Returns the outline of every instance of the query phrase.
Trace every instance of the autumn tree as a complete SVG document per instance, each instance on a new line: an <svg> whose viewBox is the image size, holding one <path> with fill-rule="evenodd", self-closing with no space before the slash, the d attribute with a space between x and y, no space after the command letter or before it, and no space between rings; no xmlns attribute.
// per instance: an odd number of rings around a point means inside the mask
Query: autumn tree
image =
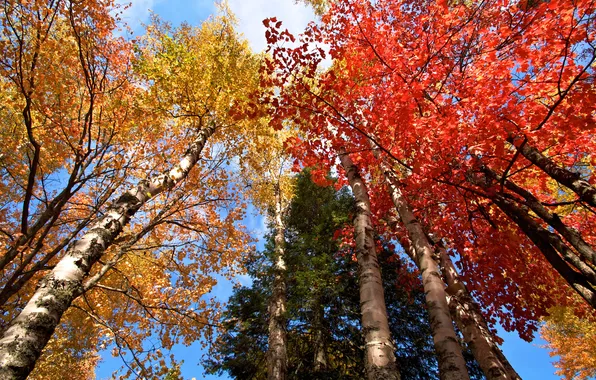
<svg viewBox="0 0 596 380"><path fill-rule="evenodd" d="M133 98L137 91L130 81L131 45L120 38L113 37L114 20L108 13L108 2L101 1L78 4L61 1L49 2L4 2L2 8L2 62L1 75L3 104L2 145L0 154L2 169L2 198L1 241L4 252L0 261L2 272L0 303L6 311L24 306L16 294L26 288L30 291L34 286L28 283L35 276L55 264L55 258L83 228L89 225L96 213L122 183L129 170L138 163L124 154L131 145L126 138L126 133L135 133Z"/></svg>
<svg viewBox="0 0 596 380"><path fill-rule="evenodd" d="M0 263L2 269L0 299L3 311L2 326L6 326L24 306L41 275L54 267L60 255L75 236L95 219L98 211L123 183L125 178L138 164L138 157L126 155L134 144L127 137L128 133L138 135L138 144L148 135L134 126L138 115L133 98L140 93L131 81L130 61L132 56L131 44L112 35L116 20L110 14L110 2L104 1L77 3L63 1L43 2L36 1L18 2L4 1L1 9L2 25L2 55L1 76L3 101L1 134L4 143L0 149L2 213L0 230L3 253ZM62 363L70 361L82 373L92 373L96 359L91 346L86 354L79 348L97 340L90 337L63 349ZM66 331L52 346L52 351L68 340ZM56 359L47 359L57 365Z"/></svg>
<svg viewBox="0 0 596 380"><path fill-rule="evenodd" d="M328 117L323 113L316 112L311 120L327 125L323 131L325 138L315 135L309 131L308 140L303 140L309 148L302 147L302 154L298 153L300 157L308 163L308 154L316 154L318 159L326 160L325 153L329 157L334 157L334 150L330 146L336 145L341 166L346 174L347 180L354 193L360 208L359 216L355 220L355 240L361 254L358 259L362 269L359 273L361 277L361 296L363 296L363 323L365 331L369 331L367 325L378 327L372 330L377 336L370 336L366 339L377 342L387 351L391 344L391 340L382 298L382 288L376 288L374 292L366 289L380 285L380 273L372 269L377 267L374 249L371 204L364 178L346 150L347 146L353 149L345 139L332 116ZM437 267L431 256L432 252L427 242L425 253L414 257L423 274L428 296L428 302L431 307L432 319L435 323L433 333L443 376L458 378L468 377L460 346L458 346L442 283L438 277ZM368 375L374 374L375 366L391 368L392 364L388 352L376 353L371 345L367 354ZM320 100L324 103L327 99L323 99L309 87L313 82L312 75L316 73L316 58L315 63L303 69L298 78L306 82L304 87L298 80L296 86L307 91L306 97L312 94L315 101ZM281 48L273 52L274 58L289 64L302 59L300 48L296 50L288 58L287 49ZM290 115L308 119L309 106L298 105L295 109L299 111L294 114L294 109L278 111L279 117ZM278 38L290 41L294 38L285 31L277 36L272 37L270 32L270 40ZM324 54L320 49L311 55L304 55L305 59ZM277 105L278 99L272 98L273 105ZM375 362L377 353L382 360ZM283 76L278 83L283 86ZM292 77L294 73L290 71L288 76ZM289 86L293 91L297 91L295 87ZM307 43L301 49L307 48ZM307 41L311 36L307 35Z"/></svg>
<svg viewBox="0 0 596 380"><path fill-rule="evenodd" d="M267 125L268 118L260 118L263 124L256 133L246 145L247 152L240 160L240 164L243 175L249 189L247 195L257 209L266 214L274 230L274 264L273 268L274 276L271 295L268 301L268 322L267 379L287 379L288 355L286 330L287 326L286 314L287 306L287 271L285 255L285 245L286 227L285 218L290 200L293 194L293 186L294 180L291 174L290 157L285 151L285 141L293 132L289 129L277 132Z"/></svg>
<svg viewBox="0 0 596 380"><path fill-rule="evenodd" d="M161 342L167 347L182 339L188 343L193 339L192 327L171 330L173 319L193 320L194 326L206 324L205 316L189 311L191 305L206 306L199 298L215 284L205 271L230 266L242 251L245 238L237 229L234 221L241 217L242 211L230 209L226 219L218 228L219 209L216 205L198 210L195 206L226 198L227 186L225 178L207 180L210 169L190 171L202 155L209 161L216 151L205 147L207 140L233 142L227 136L242 135L239 130L251 125L248 121L239 121L229 116L229 110L242 108L248 99L246 95L257 82L258 60L251 55L245 43L238 40L227 17L222 16L206 23L202 28L181 27L177 32L158 22L138 49L139 59L136 64L140 78L148 83L143 99L154 102L141 131L155 132L155 128L163 132L164 139L153 133L151 150L161 154L144 154L142 144L127 152L141 163L125 182L131 189L113 200L111 204L75 242L71 244L52 270L41 282L28 304L6 329L2 342L3 376L7 378L23 378L32 368L63 314L78 296L84 295L83 306L77 306L108 331L114 327L90 311L102 304L108 304L115 299L125 303L126 307L112 309L122 318L133 309L146 318L139 322L140 331L150 334L153 328L162 329ZM140 347L141 342L132 329L113 340L118 349ZM178 230L180 238L190 236L201 244L190 245L176 252L179 240L170 241ZM152 198L158 206L162 201L167 207L136 213ZM130 370L149 377L150 371L139 362ZM139 272L156 274L145 283L135 278ZM170 275L169 268L181 270L179 264L186 264L176 280ZM141 242L141 251L135 251L135 244L151 231L153 235ZM199 194L205 187L196 187L197 183L219 186ZM125 246L115 246L123 229ZM182 157L178 165L168 164L174 157ZM165 145L165 138L176 139L176 144ZM103 267L92 268L97 261L102 261ZM151 230L157 222L164 229ZM112 323L120 327L123 321L116 319ZM89 271L93 276L84 283ZM71 17L81 17L74 10ZM135 213L137 218L127 227Z"/></svg>
<svg viewBox="0 0 596 380"><path fill-rule="evenodd" d="M265 20L272 58L266 61L262 84L270 93L271 124L281 131L290 123L301 127L301 134L287 141L299 164L315 167L312 175L321 181L332 166L346 169L340 184L349 183L359 202L355 233L360 271L364 316L369 376L380 366L389 378L394 376L390 335L372 231L396 206L413 249L412 257L420 267L429 298L437 312L435 335L443 377L466 375L449 314L448 299L438 269L450 267L431 258L443 247L459 257L461 282L478 303L489 330L496 322L528 339L551 307L575 305L573 289L586 303L573 309L575 317L591 319L596 300L595 205L593 138L594 115L595 7L594 1L374 1L310 2L329 6L321 27L309 26L295 48L281 43L296 41L276 19ZM111 334L116 353L142 348L143 339L159 330L163 348L180 341L190 342L209 321L211 310L200 298L215 284L207 271L235 265L247 239L235 223L242 215L238 184L230 180L225 161L248 150L262 107L248 97L258 86L256 73L260 62L236 36L229 15L216 18L195 29L187 25L174 29L156 19L136 46L114 35L116 23L112 1L6 1L2 8L0 86L3 145L0 149L0 240L5 253L0 259L4 334L0 341L1 373L6 378L25 378L61 320L61 330L46 355L51 360L53 351L83 320L94 321L89 333ZM135 356L129 372L146 378L168 373L168 365L149 365ZM73 347L67 366L93 366L93 354L80 356L80 347ZM393 205L381 174L398 173L392 194L401 196ZM316 43L327 43L334 65L323 73L316 67L328 53ZM269 201L286 197L265 181ZM85 339L79 343L93 348L106 340ZM161 359L159 351L152 350L147 359ZM444 271L449 287L457 281ZM71 305L69 320L61 319ZM433 247L430 236L440 237Z"/></svg>
<svg viewBox="0 0 596 380"><path fill-rule="evenodd" d="M557 374L568 379L585 379L592 378L596 373L596 367L593 354L596 341L596 334L594 330L594 318L590 315L579 317L572 307L555 307L549 310L549 316L545 318L545 323L541 330L541 335L549 343L545 346L551 351L550 355L559 357L555 365L558 369Z"/></svg>
<svg viewBox="0 0 596 380"><path fill-rule="evenodd" d="M388 129L381 128L389 119L407 124L392 155L415 172L410 181L418 177L427 178L414 185L427 191L438 181L461 193L460 201L498 208L522 229L547 260L578 293L591 303L593 268L589 268L593 251L586 242L585 232L571 231L569 222L560 222L548 208L548 203L556 203L557 193L550 193L550 199L539 200L541 195L532 193L527 180L537 177L533 168L517 161L521 155L548 175L537 174L545 184L555 175L529 153L532 148L517 138L514 130L520 115L536 132L535 141L557 134L556 129L561 122L550 118L564 111L568 96L589 96L581 83L590 80L590 65L594 58L590 33L593 8L565 3L540 3L533 7L507 6L511 16L503 16L500 3L427 4L409 9L393 3L369 5L353 2L336 3L337 18L330 18L333 28L346 28L364 44L342 45L340 53L357 64L349 67L352 77L345 84L354 97L368 93L365 119L376 123L365 132L387 149L393 142L383 142ZM498 83L508 83L498 94L490 94L488 107L476 107L469 101L480 93L498 87ZM561 19L550 17L552 8L563 14L577 14L579 18ZM533 49L527 39L548 47L572 46L568 49ZM350 21L357 14L384 23L386 28L376 22ZM542 95L556 89L543 83L559 83L559 94L551 97ZM447 136L463 143L444 146L442 138ZM399 43L392 47L382 45L382 41L398 38ZM400 97L401 107L391 109L387 106ZM366 80L374 72L385 81ZM545 33L545 26L552 23L556 33ZM431 152L431 161L424 155L408 156L423 151ZM363 61L372 62L376 68L358 66ZM551 132L543 131L547 123L554 123ZM531 209L541 220L532 223ZM572 186L558 176L560 185ZM417 57L410 61L401 61L402 57ZM541 68L528 74L528 67ZM544 223L560 234L549 232ZM523 35L521 39L513 38L512 33ZM510 104L508 109L492 106ZM355 89L349 81L359 83ZM512 172L517 179L507 178ZM425 133L430 126L434 133ZM473 134L465 127L474 127ZM578 45L580 40L586 43L583 47ZM447 39L444 44L436 38ZM557 65L544 65L548 61ZM584 212L582 218L591 216Z"/></svg>
<svg viewBox="0 0 596 380"><path fill-rule="evenodd" d="M562 202L554 176L524 156L516 146L516 133L526 133L533 144L555 145L568 124L590 128L590 112L568 113L569 107L588 104L592 93L591 81L593 10L591 3L539 2L530 7L504 2L380 2L340 1L333 4L321 27L311 27L302 35L297 48L275 46L276 41L292 41L296 38L276 25L268 33L283 93L276 101L282 118L302 120L309 139L295 141L296 150L310 166L317 161L332 165L319 148L330 143L345 145L346 139L364 169L373 175L378 165L371 152L370 144L405 175L399 180L415 212L436 235L444 237L461 256L465 281L486 311L489 323L499 320L507 330L517 329L528 340L549 307L569 300L568 288L555 292L565 280L590 303L593 290L591 256L586 246L592 240L588 222L593 216L586 202L571 197ZM590 166L588 132L573 133L572 144L555 147L570 162L558 165L562 171ZM315 69L326 53L312 42L329 43L329 51L336 64L323 74ZM578 211L555 217L565 205ZM333 120L335 129L329 133L328 120Z"/></svg>

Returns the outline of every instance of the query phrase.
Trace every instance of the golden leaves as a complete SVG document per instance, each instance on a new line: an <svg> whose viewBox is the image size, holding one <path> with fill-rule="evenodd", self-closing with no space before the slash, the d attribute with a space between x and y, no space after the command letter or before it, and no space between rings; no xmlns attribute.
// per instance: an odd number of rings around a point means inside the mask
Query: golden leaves
<svg viewBox="0 0 596 380"><path fill-rule="evenodd" d="M542 337L549 343L545 346L551 351L550 356L558 356L559 360L554 364L558 369L557 374L568 379L587 379L596 376L596 357L594 353L596 350L596 327L594 315L586 315L579 317L572 307L554 307L549 310L549 316L545 318L546 323L543 326L541 332Z"/></svg>
<svg viewBox="0 0 596 380"><path fill-rule="evenodd" d="M265 211L274 206L275 198L275 190L279 189L285 209L293 195L295 180L291 174L292 159L285 149L285 141L294 135L295 131L288 129L277 131L270 127L264 126L246 143L247 152L241 159L242 176L247 183L247 195L258 209Z"/></svg>
<svg viewBox="0 0 596 380"><path fill-rule="evenodd" d="M33 140L41 145L40 165L33 192L40 210L32 210L31 225L65 187L69 185L62 208L55 207L43 236L32 236L32 243L16 256L14 270L4 273L3 284L35 268L37 273L18 289L20 297L13 297L8 304L18 313L18 303L32 293L37 279L61 256L61 244L66 245L120 188L130 186L177 161L198 129L208 124L216 124L222 150L214 143L181 186L155 197L137 216L120 241L108 251L101 263L104 267L92 268L90 289L75 302L75 310L66 316L60 334L47 352L47 366L40 366L40 377L67 378L61 371L85 374L84 369L74 370L75 365L88 366L91 378L97 350L112 343L118 353L123 351L142 352L144 340L153 334L160 335L160 346L167 348L178 342L192 343L214 318L218 305L202 298L217 284L213 274L232 275L240 271L239 262L251 239L238 222L243 216L245 207L223 162L245 148L231 145L257 124L233 119L229 110L242 108L258 83L258 60L234 32L229 18L223 16L209 21L201 28L183 26L175 31L157 21L150 26L148 34L137 47L136 73L131 72L131 45L111 33L116 22L110 14L109 1L71 3L72 9L56 9L55 24L32 23L25 32L32 48L23 56L6 40L18 44L19 38L7 36L1 47L9 64L0 72L0 97L4 101L0 113L4 122L0 128L0 137L6 137L0 150L0 164L11 174L0 181L2 203L12 204L0 213L0 227L5 231L18 230L24 183L33 171L28 162ZM164 358L161 353L153 351L130 366L149 379L165 369L143 363ZM48 364L59 353L66 355L59 369ZM34 17L34 1L18 5ZM52 32L36 37L41 26L51 28ZM88 339L66 338L77 330ZM72 350L62 344L69 339L75 343ZM22 110L28 110L31 119L23 121ZM19 72L17 63L30 69ZM5 24L4 37L10 32Z"/></svg>

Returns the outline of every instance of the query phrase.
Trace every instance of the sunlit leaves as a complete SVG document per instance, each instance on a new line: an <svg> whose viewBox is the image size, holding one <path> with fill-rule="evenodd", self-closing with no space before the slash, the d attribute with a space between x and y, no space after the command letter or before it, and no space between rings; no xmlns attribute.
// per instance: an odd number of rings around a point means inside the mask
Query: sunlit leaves
<svg viewBox="0 0 596 380"><path fill-rule="evenodd" d="M567 307L556 307L549 310L549 316L545 320L546 322L541 331L542 336L548 343L546 347L551 351L550 355L559 357L555 365L558 369L557 374L568 379L586 379L591 378L596 375L596 360L592 354L596 348L596 328L594 322L594 318L590 316L579 317L574 313L573 308Z"/></svg>
<svg viewBox="0 0 596 380"><path fill-rule="evenodd" d="M290 45L282 27L269 22L271 62L268 68L281 92L272 100L278 120L292 119L302 126L306 140L291 140L298 158L307 165L334 166L331 146L345 146L373 179L378 173L371 145L403 175L403 188L420 219L436 233L449 240L452 249L458 253L468 282L492 316L491 322L499 320L508 329L515 329L528 339L549 307L570 300L568 291L532 242L525 238L492 201L499 194L517 199L496 181L482 188L478 184L483 164L531 192L546 205L559 203L563 190L554 186L550 177L527 162L507 140L511 135L523 137L562 166L574 170L594 163L592 133L594 110L589 104L594 92L594 4L558 1L536 2L529 6L503 1L476 2L352 1L333 1L320 27L311 26ZM589 242L595 240L588 224L594 222L594 214L569 198L568 211L561 209L566 225L577 227ZM317 47L327 43L335 64L323 74L315 69L322 59ZM390 204L382 199L382 181L378 192L373 190L373 206L380 217L387 215ZM528 283L527 277L539 280Z"/></svg>
<svg viewBox="0 0 596 380"><path fill-rule="evenodd" d="M0 152L2 167L2 240L9 254L3 256L9 269L3 272L3 291L15 291L19 297L9 297L4 321L9 321L33 292L38 278L54 265L70 241L104 210L104 204L119 192L177 162L200 127L216 124L217 138L205 152L203 161L180 186L157 197L139 213L121 237L91 272L83 295L76 302L38 366L38 376L65 378L77 365L91 377L97 358L94 353L109 346L126 360L128 373L150 377L165 375L169 366L158 363L167 356L160 349L168 350L176 343L190 344L199 338L216 315L218 304L205 296L215 284L214 272L230 277L241 270L237 261L247 250L250 239L238 221L244 217L244 207L225 163L238 151L244 128L253 127L249 121L239 121L230 115L230 109L242 110L258 80L258 60L233 31L229 17L222 16L198 28L182 27L176 34L156 21L136 48L137 59L133 62L132 44L113 34L115 23L112 2L56 2L55 10L36 2L7 3L4 8L3 53L1 89L3 123L0 134L6 138ZM88 339L69 339L69 332L77 330ZM22 207L23 192L32 198L31 207ZM30 234L17 234L23 223L28 221ZM156 337L155 347L147 348L148 341ZM60 363L52 357L59 353L64 357ZM68 339L73 347L59 347Z"/></svg>

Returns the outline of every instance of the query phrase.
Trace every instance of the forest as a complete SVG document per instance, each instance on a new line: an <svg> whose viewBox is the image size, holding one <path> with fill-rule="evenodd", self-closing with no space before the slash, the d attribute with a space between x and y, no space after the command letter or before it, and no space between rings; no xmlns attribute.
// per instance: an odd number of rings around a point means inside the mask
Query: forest
<svg viewBox="0 0 596 380"><path fill-rule="evenodd" d="M112 378L176 380L206 375L238 379L441 379L522 379L503 350L502 330L531 343L541 336L561 379L596 378L596 154L596 49L596 0L296 0L317 17L302 30L290 32L281 16L261 19L267 44L263 53L252 48L229 1L217 2L217 11L199 23L172 24L154 12L138 34L125 20L130 5L112 0L2 0L0 21L0 379L95 379L102 361L118 362ZM234 283L229 300L220 300L215 293L222 283ZM266 222L266 234L262 239L252 226ZM181 370L191 356L195 373Z"/></svg>

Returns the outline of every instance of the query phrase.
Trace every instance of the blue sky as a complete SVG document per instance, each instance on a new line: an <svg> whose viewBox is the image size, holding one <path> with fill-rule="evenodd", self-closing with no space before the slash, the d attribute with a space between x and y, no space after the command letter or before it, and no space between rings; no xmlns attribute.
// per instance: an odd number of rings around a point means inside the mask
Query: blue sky
<svg viewBox="0 0 596 380"><path fill-rule="evenodd" d="M270 17L278 17L291 32L298 33L315 17L311 10L302 5L296 5L293 0L229 0L230 7L239 20L239 29L249 41L254 51L262 51L265 46L264 27L261 20ZM130 7L122 14L122 19L130 25L136 33L142 33L142 24L147 22L151 10L165 20L177 25L184 21L196 26L216 11L213 1L207 0L133 0ZM523 379L559 379L554 374L554 367L546 349L539 347L546 343L538 338L532 343L523 342L515 333L506 333L500 329L499 334L504 340L503 351ZM178 360L184 360L182 371L185 378L207 379L226 378L230 377L205 376L199 362L205 351L197 343L189 347L179 346L172 350ZM118 360L112 358L107 351L105 357L97 371L97 379L109 379L112 372L122 364ZM210 294L225 302L231 293L233 283L222 279ZM263 235L264 227L263 217L258 217L249 211L245 224L257 235ZM240 279L240 281L246 281L245 277ZM127 3L121 0L118 3Z"/></svg>

